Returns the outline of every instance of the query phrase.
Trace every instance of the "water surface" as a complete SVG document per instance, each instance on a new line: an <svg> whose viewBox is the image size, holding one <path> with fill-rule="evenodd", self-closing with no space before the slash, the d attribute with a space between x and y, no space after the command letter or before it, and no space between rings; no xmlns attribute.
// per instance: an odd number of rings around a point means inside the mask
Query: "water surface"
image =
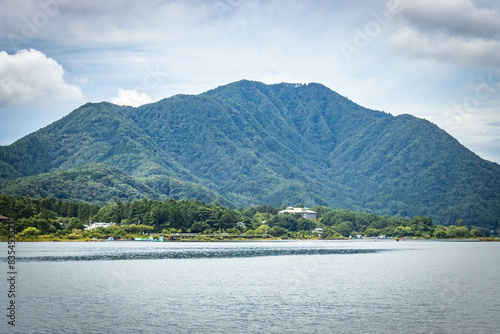
<svg viewBox="0 0 500 334"><path fill-rule="evenodd" d="M420 241L309 241L186 243L127 242L59 243L18 243L17 317L15 331L7 323L5 316L0 324L0 332L11 333L499 333L500 295L498 285L500 274L500 243ZM7 305L6 287L2 285L2 305ZM4 255L1 263L7 273Z"/></svg>

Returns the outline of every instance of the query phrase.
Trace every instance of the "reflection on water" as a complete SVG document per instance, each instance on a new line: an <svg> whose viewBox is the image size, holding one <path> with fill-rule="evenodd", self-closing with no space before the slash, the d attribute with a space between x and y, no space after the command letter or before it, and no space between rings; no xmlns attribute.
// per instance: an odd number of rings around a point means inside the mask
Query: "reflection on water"
<svg viewBox="0 0 500 334"><path fill-rule="evenodd" d="M250 248L231 248L213 249L209 248L179 249L159 249L147 251L137 251L133 252L117 249L98 254L70 255L61 256L56 254L52 255L39 256L19 257L17 262L50 261L84 261L107 260L149 260L172 259L192 259L215 258L243 258L273 256L304 255L364 254L388 251L388 249L342 249L320 248L279 248L254 247ZM7 258L1 258L5 262Z"/></svg>

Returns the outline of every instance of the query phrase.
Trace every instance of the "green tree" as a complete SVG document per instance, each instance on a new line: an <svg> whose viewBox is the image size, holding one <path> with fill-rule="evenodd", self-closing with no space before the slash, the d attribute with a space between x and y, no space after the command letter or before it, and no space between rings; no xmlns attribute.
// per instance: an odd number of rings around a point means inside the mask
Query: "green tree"
<svg viewBox="0 0 500 334"><path fill-rule="evenodd" d="M478 229L474 229L470 230L470 237L476 238L483 237L484 237L484 234Z"/></svg>
<svg viewBox="0 0 500 334"><path fill-rule="evenodd" d="M465 238L469 236L469 231L467 227L463 226L458 227L456 226L452 225L447 228L447 233L450 238Z"/></svg>
<svg viewBox="0 0 500 334"><path fill-rule="evenodd" d="M201 233L206 230L208 230L211 228L209 224L205 221L200 221L193 223L190 228L193 233Z"/></svg>
<svg viewBox="0 0 500 334"><path fill-rule="evenodd" d="M410 236L412 235L412 231L410 227L405 227L401 225L395 228L394 229L394 236L399 237Z"/></svg>
<svg viewBox="0 0 500 334"><path fill-rule="evenodd" d="M84 225L80 220L75 217L72 217L69 222L66 228L70 231L71 231L74 229L82 230L84 229Z"/></svg>
<svg viewBox="0 0 500 334"><path fill-rule="evenodd" d="M352 225L354 224L347 222L343 222L334 226L334 230L341 234L342 236L347 237L350 235L350 231L352 230Z"/></svg>
<svg viewBox="0 0 500 334"><path fill-rule="evenodd" d="M151 233L154 229L154 227L150 226L148 226L140 224L141 225L136 225L137 230L138 229L140 234L146 234Z"/></svg>
<svg viewBox="0 0 500 334"><path fill-rule="evenodd" d="M365 234L370 237L375 237L379 235L380 235L380 233L378 229L372 228L368 228L366 229L364 234Z"/></svg>
<svg viewBox="0 0 500 334"><path fill-rule="evenodd" d="M330 227L325 227L322 236L321 234L321 239L340 239L344 237L334 229Z"/></svg>
<svg viewBox="0 0 500 334"><path fill-rule="evenodd" d="M313 221L309 219L299 218L297 222L297 230L300 231L306 231L310 232L311 231L317 227L317 224Z"/></svg>
<svg viewBox="0 0 500 334"><path fill-rule="evenodd" d="M40 212L37 216L39 218L47 220L54 220L57 218L57 214L54 212L48 209L44 208L42 208Z"/></svg>
<svg viewBox="0 0 500 334"><path fill-rule="evenodd" d="M123 205L120 199L117 199L115 203L115 205L112 217L111 216L111 220L117 224L121 224L121 220L125 218L124 209Z"/></svg>
<svg viewBox="0 0 500 334"><path fill-rule="evenodd" d="M274 226L268 230L268 234L269 234L275 237L283 237L288 235L288 230L285 229L285 228L278 226Z"/></svg>
<svg viewBox="0 0 500 334"><path fill-rule="evenodd" d="M443 229L436 229L433 234L433 237L437 239L445 239L449 237L447 230Z"/></svg>
<svg viewBox="0 0 500 334"><path fill-rule="evenodd" d="M255 229L256 234L268 234L268 232L270 229L271 228L267 225L263 224L264 225L261 225Z"/></svg>
<svg viewBox="0 0 500 334"><path fill-rule="evenodd" d="M447 233L449 238L454 238L458 237L456 235L456 230L457 226L451 225L447 227L446 230Z"/></svg>
<svg viewBox="0 0 500 334"><path fill-rule="evenodd" d="M25 229L22 232L18 233L18 237L22 239L25 238L32 238L36 237L42 233L36 228L34 227L29 227Z"/></svg>
<svg viewBox="0 0 500 334"><path fill-rule="evenodd" d="M38 229L41 233L48 233L49 230L52 225L50 221L45 219L40 218L36 216L28 218L23 218L18 220L16 226L17 231L21 232L22 231L28 227L34 227Z"/></svg>

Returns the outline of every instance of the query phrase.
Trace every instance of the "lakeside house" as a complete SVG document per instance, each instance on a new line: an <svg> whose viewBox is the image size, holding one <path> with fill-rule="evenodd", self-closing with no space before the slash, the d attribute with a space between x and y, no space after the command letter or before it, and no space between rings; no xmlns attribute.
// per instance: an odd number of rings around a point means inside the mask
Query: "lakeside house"
<svg viewBox="0 0 500 334"><path fill-rule="evenodd" d="M95 229L99 227L107 228L113 225L116 225L113 223L95 222L91 222L90 224L85 226L84 230L91 230Z"/></svg>
<svg viewBox="0 0 500 334"><path fill-rule="evenodd" d="M318 234L319 238L324 231L322 228L317 228L311 231L311 233L313 233L314 235L314 233Z"/></svg>
<svg viewBox="0 0 500 334"><path fill-rule="evenodd" d="M280 214L287 212L288 213L295 214L299 213L298 214L302 215L303 218L308 219L316 219L316 212L311 210L308 208L307 207L301 208L287 207L286 209L278 212Z"/></svg>

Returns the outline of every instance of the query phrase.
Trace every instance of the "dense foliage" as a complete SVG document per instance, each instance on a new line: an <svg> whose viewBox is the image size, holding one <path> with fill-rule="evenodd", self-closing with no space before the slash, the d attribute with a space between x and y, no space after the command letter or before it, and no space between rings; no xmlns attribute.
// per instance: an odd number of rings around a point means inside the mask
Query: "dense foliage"
<svg viewBox="0 0 500 334"><path fill-rule="evenodd" d="M407 115L395 116L364 108L318 84L298 85L285 84L265 85L257 82L241 81L195 96L180 95L137 108L115 106L108 103L86 104L62 119L8 146L0 147L0 192L12 196L53 197L76 201L87 201L103 205L112 198L127 201L144 197L161 200L168 198L198 200L208 203L216 199L222 204L233 208L265 203L278 207L284 204L302 202L311 207L317 205L405 217L426 216L443 225L455 224L461 217L469 228L477 226L492 229L500 228L500 166L479 158L438 127L426 121Z"/></svg>
<svg viewBox="0 0 500 334"><path fill-rule="evenodd" d="M313 238L319 236L312 231L317 228L324 229L320 237L325 239L355 237L360 234L369 237L387 236L392 237L450 238L481 237L484 232L478 229L469 230L460 220L457 226L435 226L430 218L419 216L410 219L392 216L379 216L372 214L317 206L318 220L305 219L299 214L279 214L277 208L267 205L235 210L221 206L217 201L207 204L197 201L177 200L154 201L145 198L124 203L120 199L102 206L80 202L69 202L51 198L35 199L28 197L12 197L0 195L0 213L15 221L18 235L21 240L28 240L50 234L57 237L72 239L85 238L105 238L111 236L116 238L131 239L141 233L161 233L166 234L186 232L191 233L229 233L233 235L262 236L266 235L282 238ZM90 221L116 223L112 228L100 228L90 231L82 231ZM6 235L7 231L5 226L0 226L0 235Z"/></svg>
<svg viewBox="0 0 500 334"><path fill-rule="evenodd" d="M58 170L34 176L7 180L3 183L2 193L11 196L28 196L36 198L50 197L63 199L71 201L88 201L102 204L108 202L111 197L126 201L146 197L156 199L165 199L169 197L177 199L197 199L207 202L219 199L222 203L226 203L222 198L207 188L191 182L185 182L162 175L155 175L144 178L133 178L119 169L101 164L91 164L68 170Z"/></svg>

